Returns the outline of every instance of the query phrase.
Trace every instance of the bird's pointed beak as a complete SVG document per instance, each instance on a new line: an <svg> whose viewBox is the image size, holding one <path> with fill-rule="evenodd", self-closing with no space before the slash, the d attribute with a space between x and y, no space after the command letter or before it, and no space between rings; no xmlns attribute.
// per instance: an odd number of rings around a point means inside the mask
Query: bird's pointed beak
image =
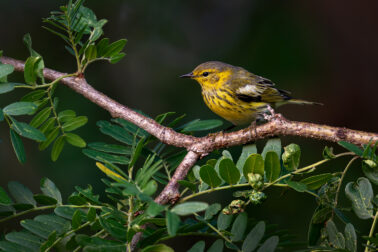
<svg viewBox="0 0 378 252"><path fill-rule="evenodd" d="M193 78L194 76L193 72L190 72L190 73L179 76L181 78Z"/></svg>

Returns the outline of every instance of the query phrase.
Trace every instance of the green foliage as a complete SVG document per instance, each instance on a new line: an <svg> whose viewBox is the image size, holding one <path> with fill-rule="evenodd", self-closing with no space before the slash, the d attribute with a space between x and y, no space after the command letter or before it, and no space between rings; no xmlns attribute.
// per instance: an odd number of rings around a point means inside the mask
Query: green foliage
<svg viewBox="0 0 378 252"><path fill-rule="evenodd" d="M76 59L79 74L80 73L84 72L88 65L99 60L106 60L113 64L114 64L121 60L126 54L122 52L122 51L126 44L127 40L123 39L110 43L108 38L104 38L98 41L103 34L103 27L108 21L104 19L98 20L96 16L92 10L84 6L83 7L84 0L78 0L74 2L70 0L66 6L61 6L60 11L51 12L51 16L44 19L45 23L49 24L49 27L43 27L47 30L63 39L67 44L66 48Z"/></svg>
<svg viewBox="0 0 378 252"><path fill-rule="evenodd" d="M334 155L332 148L326 147L323 152L323 159L315 163L301 167L301 150L299 145L293 144L283 147L279 138L269 139L260 153L255 144L244 145L239 158L233 157L227 149L221 155L213 152L210 159L202 161L192 168L186 179L178 182L181 186L174 205L159 205L154 201L158 188L166 185L187 151L177 150L162 143L148 133L129 122L120 118L97 122L100 132L108 137L108 141L88 143L74 131L84 126L88 121L87 116L78 116L74 110L59 110L59 99L54 96L58 81L71 76L81 77L89 64L99 60L106 60L114 64L124 57L123 49L127 41L123 39L110 43L108 38L101 38L106 20L98 20L94 12L83 5L84 0L70 1L43 21L50 26L44 27L68 43L66 49L76 58L78 72L63 76L47 84L43 75L45 64L42 56L33 49L30 34L25 35L23 40L30 54L25 63L24 83L8 82L9 76L14 72L14 67L0 63L0 95L19 89L28 90L20 100L0 106L0 122L4 121L9 126L11 143L18 159L23 164L26 159L22 137L38 142L40 151L51 147L51 159L56 162L67 143L83 149L83 153L107 176L101 180L105 185L105 199L96 194L91 184L84 188L76 186L75 191L65 200L54 182L46 178L42 179L40 185L41 192L34 195L28 187L16 182L8 182L8 191L0 187L0 223L17 218L21 218L19 231L6 232L0 242L0 251L125 251L130 249L132 239L139 232L143 232L143 238L138 245L139 251L150 252L155 251L170 252L174 250L162 242L175 237L192 235L213 237L215 241L207 246L204 241L195 242L188 251L222 251L226 249L238 251L272 251L291 248L295 243L287 232L263 221L256 220L245 211L251 204L260 205L270 195L269 188L274 186L308 194L316 199L317 206L309 223L308 242L310 249L321 251L357 251L361 245L373 251L377 249L378 238L374 233L374 226L377 221L378 198L371 183L378 185L378 163L376 153L377 143L370 143L362 147L346 142L338 143L349 152ZM182 125L183 116L176 116L172 111L157 116L154 121L186 134L212 130L222 125L222 121L197 119ZM234 199L224 206L216 202L211 204L193 199L200 196L222 190L233 190ZM348 155L352 157L344 169L329 173L316 173L317 167L336 158ZM373 222L369 236L361 235L359 228L355 228L346 214L351 209L358 218ZM345 181L345 175L356 160L360 161L364 176L354 181ZM339 206L338 198L342 191L350 201L350 206ZM31 117L29 123L20 120Z"/></svg>

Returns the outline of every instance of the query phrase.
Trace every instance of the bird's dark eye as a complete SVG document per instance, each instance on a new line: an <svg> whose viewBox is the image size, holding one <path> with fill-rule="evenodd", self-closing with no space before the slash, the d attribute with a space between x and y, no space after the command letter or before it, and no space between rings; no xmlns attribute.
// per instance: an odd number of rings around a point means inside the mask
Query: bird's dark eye
<svg viewBox="0 0 378 252"><path fill-rule="evenodd" d="M209 73L208 72L204 72L201 74L205 77L209 75Z"/></svg>

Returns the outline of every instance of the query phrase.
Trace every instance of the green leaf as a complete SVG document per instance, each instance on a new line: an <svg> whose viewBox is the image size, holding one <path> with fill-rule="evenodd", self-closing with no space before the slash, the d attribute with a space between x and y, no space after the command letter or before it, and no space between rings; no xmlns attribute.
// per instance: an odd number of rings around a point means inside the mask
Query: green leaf
<svg viewBox="0 0 378 252"><path fill-rule="evenodd" d="M66 132L75 130L83 126L88 122L88 118L85 116L79 116L74 118L70 120L69 120L62 125L63 130L66 131Z"/></svg>
<svg viewBox="0 0 378 252"><path fill-rule="evenodd" d="M199 241L193 245L187 252L204 252L205 246L205 242L203 241Z"/></svg>
<svg viewBox="0 0 378 252"><path fill-rule="evenodd" d="M13 148L15 152L16 156L20 163L25 163L26 159L25 151L24 146L20 137L13 129L10 129L10 136Z"/></svg>
<svg viewBox="0 0 378 252"><path fill-rule="evenodd" d="M239 241L243 240L243 237L247 226L248 220L247 214L244 212L242 213L240 213L236 218L232 226L231 231L232 236L231 237L231 241Z"/></svg>
<svg viewBox="0 0 378 252"><path fill-rule="evenodd" d="M13 122L11 126L13 130L15 130L19 135L32 140L39 141L45 141L46 139L45 135L42 132L26 123L22 122L19 122L14 119L11 121Z"/></svg>
<svg viewBox="0 0 378 252"><path fill-rule="evenodd" d="M17 102L10 104L3 109L4 114L17 116L18 115L23 115L32 114L37 108L37 107L34 103L30 102Z"/></svg>
<svg viewBox="0 0 378 252"><path fill-rule="evenodd" d="M221 126L224 123L220 120L198 120L194 121L190 122L192 123L187 124L183 130L183 131L187 132L204 131L216 128Z"/></svg>
<svg viewBox="0 0 378 252"><path fill-rule="evenodd" d="M368 165L364 162L362 165L362 170L367 178L373 183L373 184L378 185L378 166L372 167ZM366 161L373 161L371 160L363 160Z"/></svg>
<svg viewBox="0 0 378 252"><path fill-rule="evenodd" d="M0 64L0 79L1 79L7 76L12 73L13 73L14 69L15 68L11 65L7 64Z"/></svg>
<svg viewBox="0 0 378 252"><path fill-rule="evenodd" d="M28 248L30 252L31 251L39 251L39 248L42 243L42 239L28 232L27 232L21 231L23 232L12 232L5 235L5 239L9 241Z"/></svg>
<svg viewBox="0 0 378 252"><path fill-rule="evenodd" d="M127 40L126 39L122 39L117 41L116 41L106 47L102 56L105 57L112 57L116 55L122 51L127 42Z"/></svg>
<svg viewBox="0 0 378 252"><path fill-rule="evenodd" d="M64 147L65 142L65 138L62 134L62 136L58 137L54 143L52 148L51 155L51 160L55 162L59 157Z"/></svg>
<svg viewBox="0 0 378 252"><path fill-rule="evenodd" d="M242 149L242 152L236 164L237 167L242 174L243 172L243 168L247 159L248 159L251 154L256 154L257 152L257 148L255 144L250 144L248 145L244 145Z"/></svg>
<svg viewBox="0 0 378 252"><path fill-rule="evenodd" d="M317 213L322 210L321 206L318 206L315 211L311 219L308 232L308 246L316 246L321 235L321 231L324 227L324 223L314 223L314 218Z"/></svg>
<svg viewBox="0 0 378 252"><path fill-rule="evenodd" d="M220 175L228 184L232 185L237 183L240 179L240 173L239 171L231 159L226 158L226 159L221 160L219 166L219 171Z"/></svg>
<svg viewBox="0 0 378 252"><path fill-rule="evenodd" d="M143 193L149 196L151 196L157 191L158 187L158 185L156 181L155 180L151 180L146 184L147 185L143 187L142 190Z"/></svg>
<svg viewBox="0 0 378 252"><path fill-rule="evenodd" d="M41 187L41 191L46 195L55 199L60 204L62 204L62 198L61 194L59 190L53 182L47 178L43 178L41 181L40 185Z"/></svg>
<svg viewBox="0 0 378 252"><path fill-rule="evenodd" d="M243 173L245 178L247 179L249 173L258 174L260 174L263 178L264 174L264 161L261 155L259 154L251 154L246 160L243 169Z"/></svg>
<svg viewBox="0 0 378 252"><path fill-rule="evenodd" d="M90 158L102 162L116 163L121 164L125 164L125 165L129 163L129 159L124 156L116 155L114 155L98 151L89 149L83 149L83 153Z"/></svg>
<svg viewBox="0 0 378 252"><path fill-rule="evenodd" d="M272 182L279 178L281 170L279 157L277 156L276 152L270 151L269 151L266 153L264 165L265 167L266 177L269 182Z"/></svg>
<svg viewBox="0 0 378 252"><path fill-rule="evenodd" d="M57 200L49 196L48 196L41 194L34 194L33 197L36 201L38 204L43 205L53 205L57 204Z"/></svg>
<svg viewBox="0 0 378 252"><path fill-rule="evenodd" d="M42 238L46 239L50 236L49 235L55 230L48 225L34 220L26 219L27 220L22 220L20 223L22 227L34 234Z"/></svg>
<svg viewBox="0 0 378 252"><path fill-rule="evenodd" d="M219 239L215 241L212 245L207 251L208 252L222 252L224 248L224 244L222 239Z"/></svg>
<svg viewBox="0 0 378 252"><path fill-rule="evenodd" d="M97 55L97 50L95 45L90 45L86 48L85 53L85 57L88 62L93 60L96 59Z"/></svg>
<svg viewBox="0 0 378 252"><path fill-rule="evenodd" d="M288 186L299 192L304 192L308 189L307 188L306 184L300 182L294 181L288 180L290 181L287 181Z"/></svg>
<svg viewBox="0 0 378 252"><path fill-rule="evenodd" d="M245 252L251 252L255 250L263 237L265 232L265 223L262 221L261 221L256 224L256 225L248 234L244 240L242 247L242 251Z"/></svg>
<svg viewBox="0 0 378 252"><path fill-rule="evenodd" d="M277 246L279 242L279 237L277 236L273 236L269 238L261 245L261 247L256 251L259 252L273 252L275 251Z"/></svg>
<svg viewBox="0 0 378 252"><path fill-rule="evenodd" d="M54 209L54 213L57 215L66 219L72 220L72 218L76 210L76 209L71 207L65 206L59 206Z"/></svg>
<svg viewBox="0 0 378 252"><path fill-rule="evenodd" d="M332 220L329 220L326 224L326 229L328 236L329 241L335 248L339 248L344 249L345 247L345 240L342 234L339 232L338 231L336 226Z"/></svg>
<svg viewBox="0 0 378 252"><path fill-rule="evenodd" d="M13 91L15 87L18 84L14 83L0 83L0 94L1 94ZM4 65L0 65L0 69L1 67L2 66Z"/></svg>
<svg viewBox="0 0 378 252"><path fill-rule="evenodd" d="M175 205L171 210L175 214L183 216L188 215L206 210L207 209L209 205L207 203L201 202L196 202L192 201L194 202L186 202L179 204Z"/></svg>
<svg viewBox="0 0 378 252"><path fill-rule="evenodd" d="M49 226L52 229L56 231L58 235L60 235L70 230L71 226L70 222L59 216L52 214L49 215L39 215L34 218L34 220Z"/></svg>
<svg viewBox="0 0 378 252"><path fill-rule="evenodd" d="M352 252L356 252L357 250L357 236L354 227L351 223L347 223L349 224L346 224L344 234L345 232L345 247L348 251Z"/></svg>
<svg viewBox="0 0 378 252"><path fill-rule="evenodd" d="M352 207L355 213L358 217L362 219L366 219L373 218L373 207L372 203L373 195L373 190L371 185L368 179L360 176L356 183L350 182L346 185L345 190L346 195L352 202Z"/></svg>
<svg viewBox="0 0 378 252"><path fill-rule="evenodd" d="M30 56L25 62L24 75L25 82L32 85L36 85L37 77L40 75L37 73L41 71L40 66L41 68L40 61L43 59L39 56L35 57L34 56Z"/></svg>
<svg viewBox="0 0 378 252"><path fill-rule="evenodd" d="M115 64L117 63L127 55L124 53L118 53L118 54L110 58L110 62L111 64Z"/></svg>
<svg viewBox="0 0 378 252"><path fill-rule="evenodd" d="M352 152L359 156L363 156L363 150L361 149L357 146L351 143L343 141L341 141L337 143L339 144L339 145Z"/></svg>
<svg viewBox="0 0 378 252"><path fill-rule="evenodd" d="M144 140L146 139L142 138L133 149L131 156L131 162L130 160L129 167L135 166L134 165L138 159L144 146Z"/></svg>
<svg viewBox="0 0 378 252"><path fill-rule="evenodd" d="M116 140L126 144L128 145L132 145L133 143L133 139L128 132L128 131L121 127L117 125L114 125L106 121L100 121L96 123L100 128L100 130L102 133L110 136Z"/></svg>
<svg viewBox="0 0 378 252"><path fill-rule="evenodd" d="M213 216L215 216L221 209L221 205L219 203L215 203L211 205L206 209L204 217L205 220L209 220L213 218Z"/></svg>
<svg viewBox="0 0 378 252"><path fill-rule="evenodd" d="M42 98L46 94L46 90L45 90L39 89L41 90L35 90L31 92L28 93L21 98L21 101L26 102L35 102Z"/></svg>
<svg viewBox="0 0 378 252"><path fill-rule="evenodd" d="M96 209L94 208L89 208L87 215L87 220L91 222L93 222L96 218Z"/></svg>
<svg viewBox="0 0 378 252"><path fill-rule="evenodd" d="M156 245L151 245L144 248L141 252L174 252L174 250L170 247L166 246L168 245L162 244L154 244Z"/></svg>
<svg viewBox="0 0 378 252"><path fill-rule="evenodd" d="M96 47L97 47L98 56L100 57L103 56L109 44L109 38L105 38L101 39L98 43Z"/></svg>
<svg viewBox="0 0 378 252"><path fill-rule="evenodd" d="M30 55L36 57L36 56L40 56L36 51L32 49L32 42L31 37L29 33L28 33L23 36L23 41L27 48L28 48Z"/></svg>
<svg viewBox="0 0 378 252"><path fill-rule="evenodd" d="M52 108L48 107L42 110L34 117L30 123L30 126L37 128L44 122L48 119L51 113L51 109Z"/></svg>
<svg viewBox="0 0 378 252"><path fill-rule="evenodd" d="M76 117L76 112L72 110L65 110L58 113L58 120L61 122L66 122L71 120Z"/></svg>
<svg viewBox="0 0 378 252"><path fill-rule="evenodd" d="M7 252L24 252L28 251L28 248L25 247L11 242L5 241L0 241L0 249L1 249Z"/></svg>
<svg viewBox="0 0 378 252"><path fill-rule="evenodd" d="M86 147L86 143L79 135L71 133L66 133L65 136L66 141L70 144L77 147L82 148Z"/></svg>
<svg viewBox="0 0 378 252"><path fill-rule="evenodd" d="M166 207L162 205L158 204L153 201L152 200L149 204L148 208L147 208L146 212L150 217L154 217L162 212ZM156 184L156 181L152 181L155 182Z"/></svg>
<svg viewBox="0 0 378 252"><path fill-rule="evenodd" d="M121 240L125 240L127 231L124 225L120 223L113 219L105 219L100 217L100 223L103 228L111 235L116 238Z"/></svg>
<svg viewBox="0 0 378 252"><path fill-rule="evenodd" d="M183 186L189 189L194 192L196 191L196 184L193 183L185 180L179 180L178 183Z"/></svg>
<svg viewBox="0 0 378 252"><path fill-rule="evenodd" d="M47 148L57 137L59 134L60 129L61 128L57 127L51 131L47 136L45 141L41 142L39 146L39 150L43 150Z"/></svg>
<svg viewBox="0 0 378 252"><path fill-rule="evenodd" d="M324 223L332 217L333 209L329 207L325 207L323 208L317 209L314 214L312 218L312 223L316 224L320 224Z"/></svg>
<svg viewBox="0 0 378 252"><path fill-rule="evenodd" d="M0 205L9 205L13 203L11 199L6 192L1 186L0 189Z"/></svg>
<svg viewBox="0 0 378 252"><path fill-rule="evenodd" d="M167 211L166 214L166 224L168 232L169 235L174 236L175 236L180 224L180 219L178 215L170 211Z"/></svg>
<svg viewBox="0 0 378 252"><path fill-rule="evenodd" d="M0 122L4 120L4 116L3 111L0 107Z"/></svg>
<svg viewBox="0 0 378 252"><path fill-rule="evenodd" d="M33 197L33 193L30 190L30 189L20 183L15 181L12 181L8 183L8 188L11 195L15 200L18 203L29 204L35 206L36 206L36 202Z"/></svg>
<svg viewBox="0 0 378 252"><path fill-rule="evenodd" d="M288 171L291 171L295 170L299 167L301 152L299 145L295 144L291 144L285 147L284 148L284 152L282 155L283 164Z"/></svg>
<svg viewBox="0 0 378 252"><path fill-rule="evenodd" d="M218 216L217 222L217 226L219 230L225 230L229 227L232 222L233 218L233 215L226 215L222 213L221 212Z"/></svg>
<svg viewBox="0 0 378 252"><path fill-rule="evenodd" d="M120 145L103 143L101 142L96 142L94 143L89 143L88 146L89 147L98 151L107 152L109 153L122 154L130 155L131 153L131 152L130 148Z"/></svg>
<svg viewBox="0 0 378 252"><path fill-rule="evenodd" d="M72 229L76 229L81 225L82 219L82 213L78 208L74 213L72 217L72 224L71 222Z"/></svg>
<svg viewBox="0 0 378 252"><path fill-rule="evenodd" d="M55 118L53 117L51 118L50 118L44 123L43 124L40 128L40 131L45 134L50 133L50 132L55 126Z"/></svg>
<svg viewBox="0 0 378 252"><path fill-rule="evenodd" d="M213 188L218 187L221 183L222 182L215 170L212 166L208 165L205 165L200 168L200 176L203 181L211 187Z"/></svg>
<svg viewBox="0 0 378 252"><path fill-rule="evenodd" d="M306 185L308 190L315 190L319 188L326 183L332 178L333 178L333 175L329 173L326 173L322 174L316 175L300 180L299 182L304 184Z"/></svg>
<svg viewBox="0 0 378 252"><path fill-rule="evenodd" d="M266 154L270 151L272 151L276 153L278 157L281 157L281 151L282 145L281 147L281 142L280 138L271 138L273 139L269 139L265 145L261 155L262 155L265 160L266 158Z"/></svg>
<svg viewBox="0 0 378 252"><path fill-rule="evenodd" d="M41 244L40 251L46 251L49 247L53 246L54 243L57 239L56 231L53 231L48 237L46 241Z"/></svg>

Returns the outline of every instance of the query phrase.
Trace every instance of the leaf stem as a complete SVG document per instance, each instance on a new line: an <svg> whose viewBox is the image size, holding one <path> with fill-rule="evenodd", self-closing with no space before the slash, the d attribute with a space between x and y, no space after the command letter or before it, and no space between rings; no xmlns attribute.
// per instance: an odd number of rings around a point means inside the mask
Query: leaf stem
<svg viewBox="0 0 378 252"><path fill-rule="evenodd" d="M2 219L0 219L0 223L29 213L36 211L40 211L54 208L58 207L62 207L79 208L89 208L102 209L102 206L90 205L58 205L57 204L53 205L43 206L37 207L20 212L17 213L10 216L8 216Z"/></svg>
<svg viewBox="0 0 378 252"><path fill-rule="evenodd" d="M46 249L45 251L47 252L60 242L62 239L68 236L85 227L93 223L99 219L99 217L96 217L95 220L91 221L88 221L81 225L75 229L73 229L63 235L56 240L55 240L53 244L47 248ZM103 217L112 214L109 212L102 215L100 216Z"/></svg>
<svg viewBox="0 0 378 252"><path fill-rule="evenodd" d="M375 227L378 221L378 212L377 210L371 227L369 234L369 238L372 238L374 234ZM369 247L370 243L370 240L368 240L367 243L367 245L365 249L365 252L369 252L370 251Z"/></svg>
<svg viewBox="0 0 378 252"><path fill-rule="evenodd" d="M233 242L223 234L222 233L222 232L209 223L205 221L201 220L201 222L203 222L214 231L221 237L226 241L232 244L233 244ZM198 217L200 216L196 213L193 214Z"/></svg>
<svg viewBox="0 0 378 252"><path fill-rule="evenodd" d="M353 157L351 160L350 160L342 173L338 186L336 192L334 203L334 208L338 207L337 206L339 195L339 194L343 180L344 180L345 176L346 173L351 166L354 161L360 157L358 156Z"/></svg>
<svg viewBox="0 0 378 252"><path fill-rule="evenodd" d="M295 170L295 171L280 177L279 178L272 182L267 184L268 185L263 188L265 189L275 184L284 179L288 178L293 175L299 174L306 171L314 168L317 166L332 160L333 159L325 159L312 164L307 166L300 169ZM334 159L340 157L350 155L356 155L352 152L344 152L346 153L342 153L335 155Z"/></svg>

